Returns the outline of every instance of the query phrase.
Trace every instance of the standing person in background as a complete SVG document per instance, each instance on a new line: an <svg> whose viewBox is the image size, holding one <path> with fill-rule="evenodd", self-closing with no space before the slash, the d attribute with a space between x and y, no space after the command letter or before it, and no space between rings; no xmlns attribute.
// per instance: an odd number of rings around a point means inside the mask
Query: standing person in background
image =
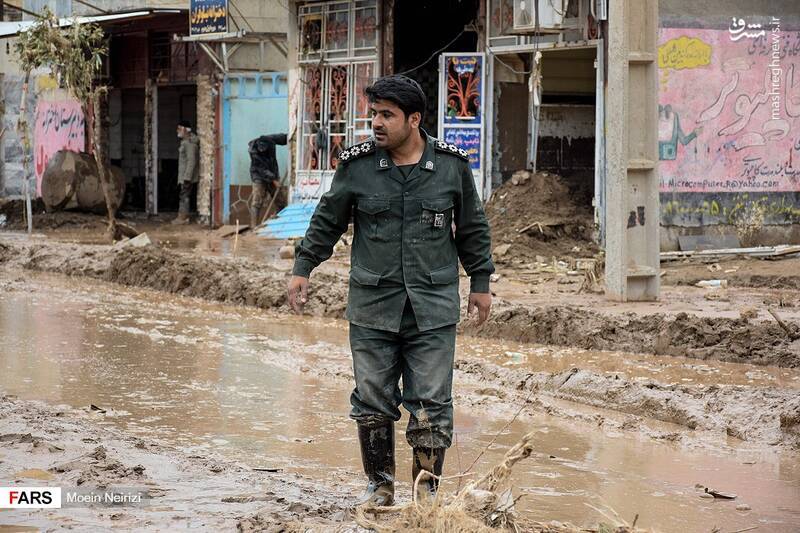
<svg viewBox="0 0 800 533"><path fill-rule="evenodd" d="M180 188L179 210L178 215L171 223L175 224L188 224L190 216L191 198L195 192L199 177L199 138L192 131L191 123L182 119L177 126L177 135L180 140L178 166L178 184Z"/></svg>
<svg viewBox="0 0 800 533"><path fill-rule="evenodd" d="M282 193L280 182L279 168L276 153L276 145L287 145L287 134L279 134L263 135L251 141L248 145L248 150L251 159L250 176L253 183L253 190L250 202L250 225L252 229L259 224L261 210L268 194L273 196L278 195L275 202L278 211L287 205Z"/></svg>

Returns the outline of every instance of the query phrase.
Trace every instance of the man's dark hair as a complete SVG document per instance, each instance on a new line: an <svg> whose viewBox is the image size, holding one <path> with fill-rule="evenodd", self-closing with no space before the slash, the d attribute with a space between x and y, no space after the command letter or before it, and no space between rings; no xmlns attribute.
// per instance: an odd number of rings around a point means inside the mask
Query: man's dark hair
<svg viewBox="0 0 800 533"><path fill-rule="evenodd" d="M391 75L379 79L374 83L366 88L364 92L371 104L379 100L385 100L390 101L397 105L404 113L406 117L418 111L423 119L426 105L426 99L425 94L420 85L414 80L408 77L401 75Z"/></svg>
<svg viewBox="0 0 800 533"><path fill-rule="evenodd" d="M187 120L181 120L177 125L188 129L192 129L192 127L191 123Z"/></svg>

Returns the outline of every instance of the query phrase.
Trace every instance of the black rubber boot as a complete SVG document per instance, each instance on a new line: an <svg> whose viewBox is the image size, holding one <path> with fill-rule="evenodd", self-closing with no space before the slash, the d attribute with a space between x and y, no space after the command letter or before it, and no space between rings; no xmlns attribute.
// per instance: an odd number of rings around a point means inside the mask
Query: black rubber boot
<svg viewBox="0 0 800 533"><path fill-rule="evenodd" d="M422 470L427 471L437 476L441 476L445 456L446 448L429 448L419 447L413 449L412 479L412 483L416 482L417 477ZM423 475L423 479L420 482L417 488L418 497L423 497L426 495L435 496L439 485L439 479Z"/></svg>
<svg viewBox="0 0 800 533"><path fill-rule="evenodd" d="M394 447L394 423L390 421L384 424L367 426L358 424L358 432L364 470L368 478L368 484L365 492L359 500L358 505L370 503L376 506L389 506L393 504L394 497L395 464Z"/></svg>

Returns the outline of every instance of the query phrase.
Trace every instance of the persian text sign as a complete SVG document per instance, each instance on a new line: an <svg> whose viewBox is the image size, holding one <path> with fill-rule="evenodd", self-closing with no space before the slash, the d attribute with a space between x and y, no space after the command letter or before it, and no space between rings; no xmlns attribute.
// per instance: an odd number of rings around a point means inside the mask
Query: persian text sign
<svg viewBox="0 0 800 533"><path fill-rule="evenodd" d="M659 123L660 191L665 192L781 192L800 191L800 32L781 31L779 19L766 17L761 20L747 22L735 17L730 30L686 29L669 28L660 30L659 62L660 74L659 103Z"/></svg>
<svg viewBox="0 0 800 533"><path fill-rule="evenodd" d="M206 35L224 33L228 32L228 4L227 0L191 0L190 5L190 35Z"/></svg>
<svg viewBox="0 0 800 533"><path fill-rule="evenodd" d="M444 127L444 142L455 145L459 148L464 149L469 155L469 161L471 169L475 170L479 170L481 166L481 132L480 128L452 128Z"/></svg>
<svg viewBox="0 0 800 533"><path fill-rule="evenodd" d="M83 112L77 100L69 100L52 102L39 99L36 107L34 133L34 169L37 182L37 194L41 196L41 187L42 177L50 158L57 152L64 149L80 152L85 151L85 122Z"/></svg>

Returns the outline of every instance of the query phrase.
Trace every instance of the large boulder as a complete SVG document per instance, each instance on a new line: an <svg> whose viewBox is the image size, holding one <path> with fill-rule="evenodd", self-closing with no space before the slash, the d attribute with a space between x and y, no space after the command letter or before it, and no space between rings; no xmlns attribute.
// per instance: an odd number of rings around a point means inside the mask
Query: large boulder
<svg viewBox="0 0 800 533"><path fill-rule="evenodd" d="M62 150L57 152L50 158L42 178L42 199L48 212L64 209L76 209L100 213L106 213L106 204L95 160L91 154ZM110 193L114 210L118 209L124 197L126 179L121 169L111 166Z"/></svg>

